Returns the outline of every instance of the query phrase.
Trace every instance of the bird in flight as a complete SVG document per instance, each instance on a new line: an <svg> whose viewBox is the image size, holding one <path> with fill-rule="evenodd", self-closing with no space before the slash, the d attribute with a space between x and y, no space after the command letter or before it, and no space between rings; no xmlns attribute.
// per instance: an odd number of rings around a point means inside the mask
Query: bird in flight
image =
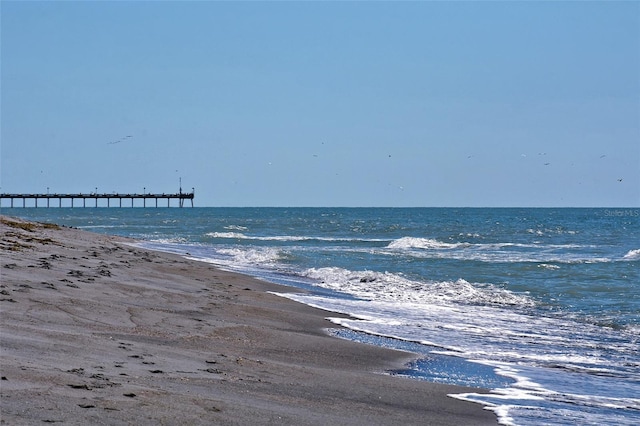
<svg viewBox="0 0 640 426"><path fill-rule="evenodd" d="M132 135L128 135L116 141L113 141L106 143L110 145L117 144L124 142L128 139L133 137Z"/></svg>

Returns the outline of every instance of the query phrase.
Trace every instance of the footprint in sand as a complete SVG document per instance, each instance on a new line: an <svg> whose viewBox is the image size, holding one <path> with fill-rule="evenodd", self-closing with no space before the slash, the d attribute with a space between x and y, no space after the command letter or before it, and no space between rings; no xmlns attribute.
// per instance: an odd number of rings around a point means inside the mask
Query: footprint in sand
<svg viewBox="0 0 640 426"><path fill-rule="evenodd" d="M103 263L98 268L98 269L97 273L102 276L109 277L111 277L111 273L109 269L108 265L107 265Z"/></svg>
<svg viewBox="0 0 640 426"><path fill-rule="evenodd" d="M224 373L220 370L216 368L208 368L206 369L200 369L200 371L201 371L213 374L220 374Z"/></svg>
<svg viewBox="0 0 640 426"><path fill-rule="evenodd" d="M73 389L77 389L89 390L93 389L86 384L68 384L67 386L71 387Z"/></svg>

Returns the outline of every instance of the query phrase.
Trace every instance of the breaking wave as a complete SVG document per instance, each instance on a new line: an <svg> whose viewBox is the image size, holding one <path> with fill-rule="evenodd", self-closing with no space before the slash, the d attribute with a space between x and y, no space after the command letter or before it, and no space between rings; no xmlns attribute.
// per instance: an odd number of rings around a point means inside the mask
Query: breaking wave
<svg viewBox="0 0 640 426"><path fill-rule="evenodd" d="M421 249L451 249L472 246L468 243L448 243L439 241L434 239L411 237L404 237L393 241L386 247L393 249L410 249L414 248Z"/></svg>
<svg viewBox="0 0 640 426"><path fill-rule="evenodd" d="M461 278L456 281L444 281L422 282L409 279L399 274L385 272L363 271L353 271L336 267L308 268L302 275L317 281L317 286L349 294L367 300L429 304L444 304L461 303L469 305L505 305L527 307L535 306L535 302L528 296L514 293L491 284L471 283Z"/></svg>
<svg viewBox="0 0 640 426"><path fill-rule="evenodd" d="M629 250L623 257L623 260L631 261L640 260L640 249Z"/></svg>
<svg viewBox="0 0 640 426"><path fill-rule="evenodd" d="M371 239L326 237L312 236L291 236L287 235L275 236L253 236L238 232L210 232L205 234L206 236L211 238L226 239L251 240L266 241L281 241L285 242L306 241L342 242L385 242L389 240L381 239Z"/></svg>
<svg viewBox="0 0 640 426"><path fill-rule="evenodd" d="M594 250L597 246L573 244L550 244L506 242L484 243L454 242L445 242L430 238L405 237L391 241L385 248L394 252L400 251L404 254L418 258L450 259L508 263L518 262L551 263L604 263L614 261L614 259L599 256ZM630 258L624 260L636 260L632 257L639 255L632 250L626 255Z"/></svg>

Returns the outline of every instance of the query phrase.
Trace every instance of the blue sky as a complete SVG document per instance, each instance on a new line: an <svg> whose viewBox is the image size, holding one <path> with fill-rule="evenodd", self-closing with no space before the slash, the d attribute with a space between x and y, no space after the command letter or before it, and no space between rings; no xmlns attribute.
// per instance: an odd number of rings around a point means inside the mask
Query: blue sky
<svg viewBox="0 0 640 426"><path fill-rule="evenodd" d="M9 2L1 2L1 192L126 192L176 192L181 177L184 189L196 188L196 206L640 206L640 2Z"/></svg>

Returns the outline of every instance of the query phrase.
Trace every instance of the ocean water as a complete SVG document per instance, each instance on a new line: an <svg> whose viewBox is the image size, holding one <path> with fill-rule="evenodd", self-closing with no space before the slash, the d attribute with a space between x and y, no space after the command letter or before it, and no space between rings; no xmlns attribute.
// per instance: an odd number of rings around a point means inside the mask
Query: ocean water
<svg viewBox="0 0 640 426"><path fill-rule="evenodd" d="M605 209L299 208L110 208L3 209L1 213L42 221L49 221L92 231L138 238L142 246L176 253L267 280L311 291L287 294L290 299L335 312L352 314L350 319L331 319L348 329L332 331L339 337L420 353L419 360L394 373L437 382L468 385L492 390L490 394L472 393L450 396L476 402L496 412L502 425L640 425L640 209Z"/></svg>

